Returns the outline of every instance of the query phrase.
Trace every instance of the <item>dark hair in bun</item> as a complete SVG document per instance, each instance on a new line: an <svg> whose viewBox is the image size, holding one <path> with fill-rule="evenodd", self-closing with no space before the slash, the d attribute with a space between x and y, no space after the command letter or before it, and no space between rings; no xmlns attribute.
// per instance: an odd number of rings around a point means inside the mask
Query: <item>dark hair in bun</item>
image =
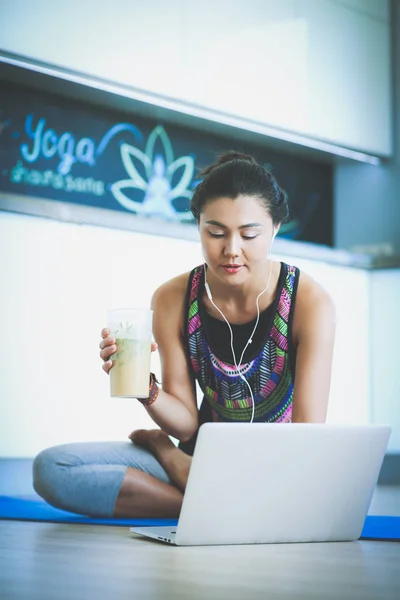
<svg viewBox="0 0 400 600"><path fill-rule="evenodd" d="M259 200L270 215L275 226L288 221L289 211L285 195L278 185L272 174L255 160L252 156L234 151L229 151L219 156L216 162L203 170L200 174L202 181L195 189L191 201L191 211L198 222L201 212L206 204L220 197L226 197L235 199L239 196L251 196Z"/></svg>

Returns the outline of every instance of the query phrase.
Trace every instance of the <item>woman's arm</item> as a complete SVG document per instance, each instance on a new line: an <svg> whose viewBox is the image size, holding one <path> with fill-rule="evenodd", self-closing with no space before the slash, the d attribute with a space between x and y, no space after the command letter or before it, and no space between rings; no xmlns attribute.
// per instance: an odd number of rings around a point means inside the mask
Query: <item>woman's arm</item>
<svg viewBox="0 0 400 600"><path fill-rule="evenodd" d="M301 273L298 287L293 325L293 334L294 342L297 348L293 403L292 422L324 422L326 418L329 396L334 343L335 329L335 311L333 303L328 293L310 277Z"/></svg>
<svg viewBox="0 0 400 600"><path fill-rule="evenodd" d="M156 290L152 299L153 321L153 333L159 349L162 369L162 388L155 403L145 408L153 420L168 434L182 441L187 441L194 435L198 428L198 412L196 398L195 382L190 372L182 329L184 320L186 290L188 279L188 273L166 283Z"/></svg>

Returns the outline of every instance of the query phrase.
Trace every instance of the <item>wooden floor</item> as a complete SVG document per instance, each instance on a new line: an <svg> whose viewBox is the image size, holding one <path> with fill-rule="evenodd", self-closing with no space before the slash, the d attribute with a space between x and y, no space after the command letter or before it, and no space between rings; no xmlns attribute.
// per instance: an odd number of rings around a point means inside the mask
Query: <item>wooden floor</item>
<svg viewBox="0 0 400 600"><path fill-rule="evenodd" d="M109 600L177 600L181 599L204 600L302 599L307 600L400 599L400 543L363 541L342 543L209 547L173 547L134 536L127 527L54 524L11 521L0 521L0 600Z"/></svg>

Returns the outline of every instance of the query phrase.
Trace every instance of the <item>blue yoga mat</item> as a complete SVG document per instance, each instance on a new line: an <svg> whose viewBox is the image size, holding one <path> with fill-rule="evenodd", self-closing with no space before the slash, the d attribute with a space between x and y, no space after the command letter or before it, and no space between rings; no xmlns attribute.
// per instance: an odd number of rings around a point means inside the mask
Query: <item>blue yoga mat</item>
<svg viewBox="0 0 400 600"><path fill-rule="evenodd" d="M6 519L49 522L125 526L176 526L178 520L168 519L119 519L91 518L52 507L36 495L34 496L0 496L0 519ZM360 539L372 539L400 541L400 517L394 516L367 516Z"/></svg>
<svg viewBox="0 0 400 600"><path fill-rule="evenodd" d="M124 519L102 518L92 518L55 508L48 504L38 496L0 496L0 519L6 519L49 522L87 524L122 526L176 526L178 520L174 519Z"/></svg>
<svg viewBox="0 0 400 600"><path fill-rule="evenodd" d="M368 515L366 518L360 539L370 539L383 540L400 541L400 516L382 516Z"/></svg>

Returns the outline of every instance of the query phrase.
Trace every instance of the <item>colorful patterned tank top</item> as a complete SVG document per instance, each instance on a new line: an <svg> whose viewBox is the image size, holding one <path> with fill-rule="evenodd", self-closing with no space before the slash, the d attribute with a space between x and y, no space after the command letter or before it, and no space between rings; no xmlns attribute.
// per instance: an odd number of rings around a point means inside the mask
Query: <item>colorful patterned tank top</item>
<svg viewBox="0 0 400 600"><path fill-rule="evenodd" d="M239 365L239 370L252 388L255 405L254 422L291 422L294 379L295 350L292 343L292 334L291 330L299 273L298 268L282 263L277 293L273 305L273 310L268 329L265 333L261 347L254 349L249 361ZM204 395L202 406L200 410L200 424L207 421L250 422L252 414L252 400L247 386L237 373L234 364L222 361L213 351L209 344L199 308L204 292L204 264L191 271L188 285L186 335L190 362L195 376Z"/></svg>

